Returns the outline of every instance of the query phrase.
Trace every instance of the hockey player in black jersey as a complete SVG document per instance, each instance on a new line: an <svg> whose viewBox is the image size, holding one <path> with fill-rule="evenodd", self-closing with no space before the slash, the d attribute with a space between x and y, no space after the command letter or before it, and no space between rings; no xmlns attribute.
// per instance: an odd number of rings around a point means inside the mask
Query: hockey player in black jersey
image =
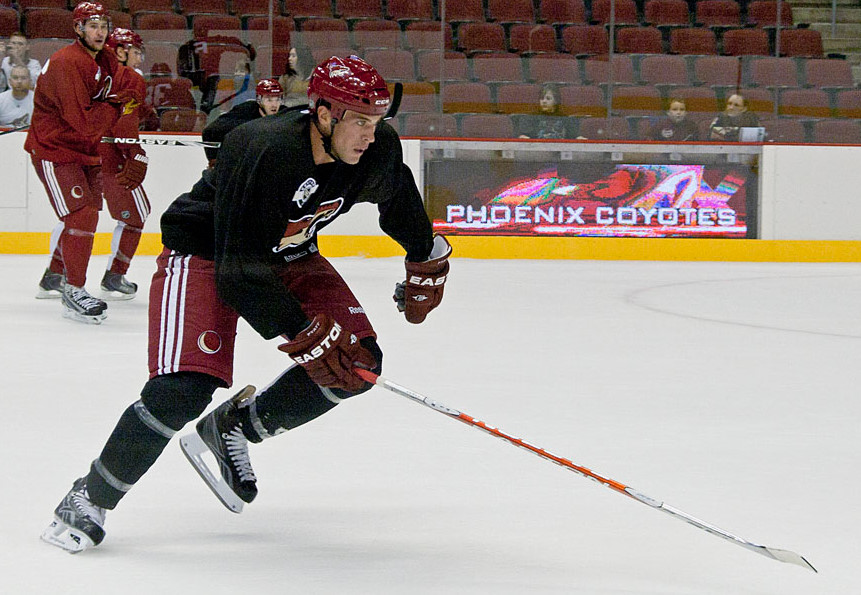
<svg viewBox="0 0 861 595"><path fill-rule="evenodd" d="M295 362L262 392L248 386L197 423L195 432L181 439L183 451L219 499L235 513L257 495L256 481L247 446L315 419L341 402L372 387L353 372L359 366L381 373L382 355L372 325L346 283L317 249L317 232L360 201L378 205L381 228L406 250L406 279L397 286L395 301L410 323L420 323L441 302L452 248L442 236L434 236L412 175L403 161L398 135L383 119L391 100L385 82L372 66L353 56L327 59L316 68L309 83L309 111L289 111L246 123L227 133L218 152L213 179L199 181L191 192L180 196L162 216L163 251L150 290L149 378L138 400L125 411L88 474L76 481L55 512L55 519L42 538L73 553L101 543L105 515L154 463L172 436L206 409L216 388L232 385L233 348L238 316L243 317L266 340L280 335L286 341L278 347ZM221 468L210 470L200 456L208 450L214 454Z"/></svg>

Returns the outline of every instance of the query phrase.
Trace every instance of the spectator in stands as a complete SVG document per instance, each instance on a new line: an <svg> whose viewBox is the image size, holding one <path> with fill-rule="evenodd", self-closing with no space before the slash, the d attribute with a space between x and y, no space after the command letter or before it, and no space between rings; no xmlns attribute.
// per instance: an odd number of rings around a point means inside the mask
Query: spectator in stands
<svg viewBox="0 0 861 595"><path fill-rule="evenodd" d="M30 87L30 73L25 65L16 65L11 68L9 79L12 88L0 93L0 126L21 127L29 124L34 108L33 98L34 94Z"/></svg>
<svg viewBox="0 0 861 595"><path fill-rule="evenodd" d="M572 119L561 112L561 96L558 86L551 84L545 84L540 88L539 97L539 111L537 115L522 117L518 123L518 134L519 138L548 139L559 138L569 139L574 138L574 123Z"/></svg>
<svg viewBox="0 0 861 595"><path fill-rule="evenodd" d="M710 127L710 140L735 142L739 141L739 129L745 127L759 127L758 118L755 113L749 112L747 100L741 94L733 94L727 99L725 111L720 114L712 123Z"/></svg>
<svg viewBox="0 0 861 595"><path fill-rule="evenodd" d="M308 104L307 91L310 74L314 67L313 59L308 50L292 47L289 52L286 72L279 77L278 81L285 92L283 103L286 107L291 107Z"/></svg>
<svg viewBox="0 0 861 595"><path fill-rule="evenodd" d="M8 81L10 78L11 68L16 65L20 65L25 66L28 70L30 78L30 89L34 88L42 67L39 61L29 56L29 43L27 38L22 32L14 32L9 38L7 45L7 54L0 64L0 66Z"/></svg>
<svg viewBox="0 0 861 595"><path fill-rule="evenodd" d="M232 105L237 105L245 101L256 99L255 86L255 78L253 74L251 60L244 58L237 61L234 74L234 87L236 95L233 99Z"/></svg>
<svg viewBox="0 0 861 595"><path fill-rule="evenodd" d="M694 141L699 140L699 129L696 123L687 117L687 108L683 98L674 97L670 99L669 106L665 117L653 123L646 136L646 140L665 141Z"/></svg>

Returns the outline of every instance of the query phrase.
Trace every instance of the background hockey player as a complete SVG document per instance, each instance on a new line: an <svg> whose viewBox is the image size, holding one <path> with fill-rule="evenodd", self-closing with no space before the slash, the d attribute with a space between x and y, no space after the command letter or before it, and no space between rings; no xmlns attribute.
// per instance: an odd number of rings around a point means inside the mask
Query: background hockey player
<svg viewBox="0 0 861 595"><path fill-rule="evenodd" d="M107 303L91 296L84 287L102 196L101 170L98 149L101 138L117 121L123 113L128 113L143 101L143 97L134 86L127 87L123 75L131 70L121 71L112 52L102 50L108 35L109 17L103 5L92 2L83 2L74 7L73 18L77 41L54 53L44 65L34 97L34 111L25 145L40 179L45 187L53 209L64 226L55 236L63 261L53 259L40 282L40 297L52 297L61 292L64 315L75 320L99 324L106 316Z"/></svg>
<svg viewBox="0 0 861 595"><path fill-rule="evenodd" d="M281 336L287 341L279 347L296 362L262 392L248 386L197 423L197 433L184 439L186 454L198 465L200 452L209 447L220 462L222 477L209 483L224 504L236 511L256 497L256 479L248 457L247 441L257 442L303 424L334 408L340 401L371 388L353 371L356 365L381 372L382 355L373 329L361 306L338 273L317 250L317 231L361 201L378 204L381 228L405 248L407 277L398 301L409 322L419 323L441 302L451 249L443 237L434 237L411 172L403 162L398 135L382 119L391 102L384 80L360 58L332 58L317 66L309 86L311 113L292 111L250 122L228 134L217 156L215 192L202 181L172 204L162 219L164 245L152 286L150 306L150 378L137 401L125 411L87 476L78 479L56 509L54 521L42 538L74 553L100 543L104 536L104 517L157 459L172 435L203 412L216 388L231 386L236 320L241 314L264 339Z"/></svg>

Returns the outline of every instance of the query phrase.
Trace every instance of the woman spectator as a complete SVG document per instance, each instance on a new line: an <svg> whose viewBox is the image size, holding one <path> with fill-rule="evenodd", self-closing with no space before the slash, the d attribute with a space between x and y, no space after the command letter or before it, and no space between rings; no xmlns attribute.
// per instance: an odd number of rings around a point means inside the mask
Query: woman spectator
<svg viewBox="0 0 861 595"><path fill-rule="evenodd" d="M710 129L710 140L737 142L739 138L740 128L747 127L759 127L758 117L753 112L749 112L747 100L741 94L733 94L727 100L725 111L718 115L712 123Z"/></svg>
<svg viewBox="0 0 861 595"><path fill-rule="evenodd" d="M289 52L286 72L279 77L278 82L284 90L283 105L290 107L308 104L307 96L308 80L313 69L313 61L309 53L305 50L301 50L292 46Z"/></svg>

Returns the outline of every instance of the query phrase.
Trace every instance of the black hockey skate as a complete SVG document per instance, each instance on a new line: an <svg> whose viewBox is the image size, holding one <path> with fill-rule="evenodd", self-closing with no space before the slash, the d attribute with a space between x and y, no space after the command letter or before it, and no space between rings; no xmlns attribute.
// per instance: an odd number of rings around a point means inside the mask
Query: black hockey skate
<svg viewBox="0 0 861 595"><path fill-rule="evenodd" d="M128 300L133 299L136 295L138 287L137 284L128 281L123 275L106 270L101 282L101 286L102 298L106 300Z"/></svg>
<svg viewBox="0 0 861 595"><path fill-rule="evenodd" d="M54 511L54 520L41 536L42 540L74 554L95 546L99 545L105 537L103 526L105 518L105 510L92 503L89 499L85 478L79 478L73 484L72 488L63 499Z"/></svg>
<svg viewBox="0 0 861 595"><path fill-rule="evenodd" d="M106 312L107 304L103 301L93 297L82 287L78 287L65 283L63 287L62 298L62 302L64 309L64 317L91 324L100 324L107 316Z"/></svg>
<svg viewBox="0 0 861 595"><path fill-rule="evenodd" d="M53 272L47 267L38 285L38 291L35 299L58 299L62 296L63 287L65 283L63 274Z"/></svg>
<svg viewBox="0 0 861 595"><path fill-rule="evenodd" d="M249 459L247 439L243 433L243 418L240 408L248 407L256 392L256 388L249 385L198 422L196 426L196 433L188 435L180 439L180 445L187 458L220 501L232 512L239 513L243 510L243 503L251 503L257 495L256 478ZM219 467L220 474L216 474L201 457L208 452L213 455Z"/></svg>

